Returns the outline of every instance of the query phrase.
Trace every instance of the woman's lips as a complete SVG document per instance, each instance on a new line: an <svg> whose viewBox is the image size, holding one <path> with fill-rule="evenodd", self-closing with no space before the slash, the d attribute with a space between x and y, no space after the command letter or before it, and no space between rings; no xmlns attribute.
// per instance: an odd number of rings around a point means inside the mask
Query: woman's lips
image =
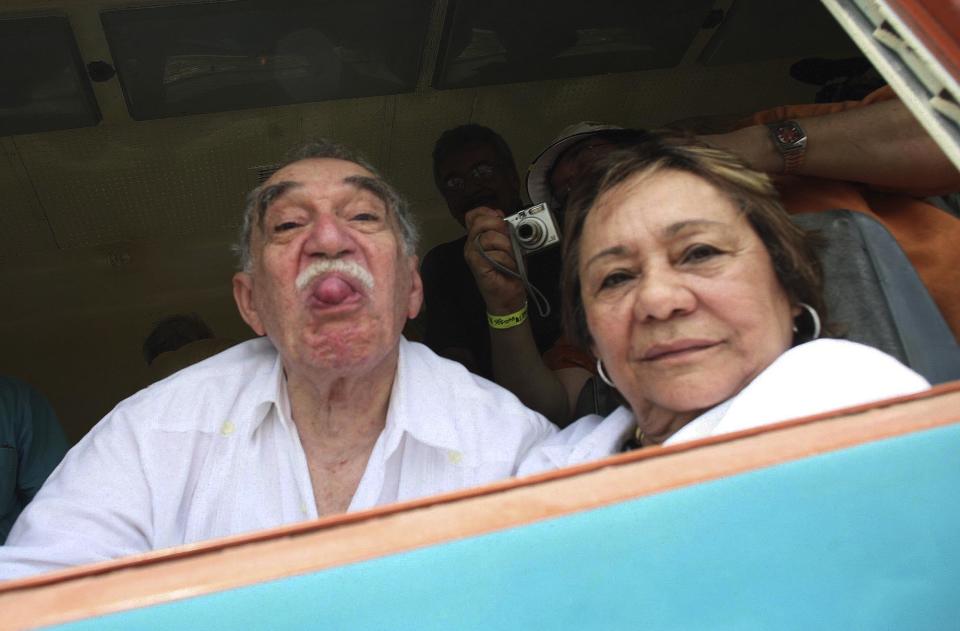
<svg viewBox="0 0 960 631"><path fill-rule="evenodd" d="M678 340L665 343L656 344L648 348L641 357L642 361L651 361L666 360L676 358L682 358L702 350L706 350L715 346L720 343L714 340L694 339L687 339L685 340Z"/></svg>

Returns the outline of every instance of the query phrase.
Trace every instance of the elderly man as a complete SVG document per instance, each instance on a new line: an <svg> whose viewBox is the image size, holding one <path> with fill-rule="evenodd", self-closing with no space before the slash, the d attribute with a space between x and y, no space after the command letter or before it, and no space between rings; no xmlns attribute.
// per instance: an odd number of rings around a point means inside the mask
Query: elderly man
<svg viewBox="0 0 960 631"><path fill-rule="evenodd" d="M76 446L20 518L0 556L0 576L10 577L289 523L457 489L511 476L528 448L554 431L545 419L523 407L513 395L400 336L403 325L421 308L422 290L415 250L416 232L398 195L369 165L338 146L318 142L305 147L248 198L239 250L243 269L234 278L234 295L242 317L262 338L249 341L180 372L121 403Z"/></svg>

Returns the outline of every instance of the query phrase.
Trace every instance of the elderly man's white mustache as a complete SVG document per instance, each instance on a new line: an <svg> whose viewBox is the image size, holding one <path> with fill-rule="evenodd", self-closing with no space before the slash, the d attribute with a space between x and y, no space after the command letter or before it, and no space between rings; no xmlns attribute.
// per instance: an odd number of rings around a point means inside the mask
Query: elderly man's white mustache
<svg viewBox="0 0 960 631"><path fill-rule="evenodd" d="M322 274L333 272L342 274L358 281L368 291L373 290L374 282L372 275L356 261L339 259L318 259L300 272L295 281L296 289L301 292L313 279Z"/></svg>

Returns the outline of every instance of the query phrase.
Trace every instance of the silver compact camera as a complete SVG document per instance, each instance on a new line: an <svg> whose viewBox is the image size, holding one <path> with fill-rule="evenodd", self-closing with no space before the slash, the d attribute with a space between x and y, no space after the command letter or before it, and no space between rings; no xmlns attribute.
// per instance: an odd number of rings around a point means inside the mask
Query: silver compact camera
<svg viewBox="0 0 960 631"><path fill-rule="evenodd" d="M530 254L546 248L560 242L560 233L552 214L545 202L519 211L504 218L513 227L512 231L520 248L524 254Z"/></svg>

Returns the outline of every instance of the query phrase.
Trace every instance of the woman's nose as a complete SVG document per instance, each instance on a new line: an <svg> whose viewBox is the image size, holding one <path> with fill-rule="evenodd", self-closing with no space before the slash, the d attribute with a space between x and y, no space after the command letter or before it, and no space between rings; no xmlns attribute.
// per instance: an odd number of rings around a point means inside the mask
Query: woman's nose
<svg viewBox="0 0 960 631"><path fill-rule="evenodd" d="M351 250L353 246L353 240L347 227L341 219L332 213L318 213L311 224L309 234L305 246L308 254L335 258Z"/></svg>
<svg viewBox="0 0 960 631"><path fill-rule="evenodd" d="M684 280L683 275L672 270L647 272L634 289L634 317L640 320L666 320L676 316L692 312L696 306L696 296L693 290Z"/></svg>

